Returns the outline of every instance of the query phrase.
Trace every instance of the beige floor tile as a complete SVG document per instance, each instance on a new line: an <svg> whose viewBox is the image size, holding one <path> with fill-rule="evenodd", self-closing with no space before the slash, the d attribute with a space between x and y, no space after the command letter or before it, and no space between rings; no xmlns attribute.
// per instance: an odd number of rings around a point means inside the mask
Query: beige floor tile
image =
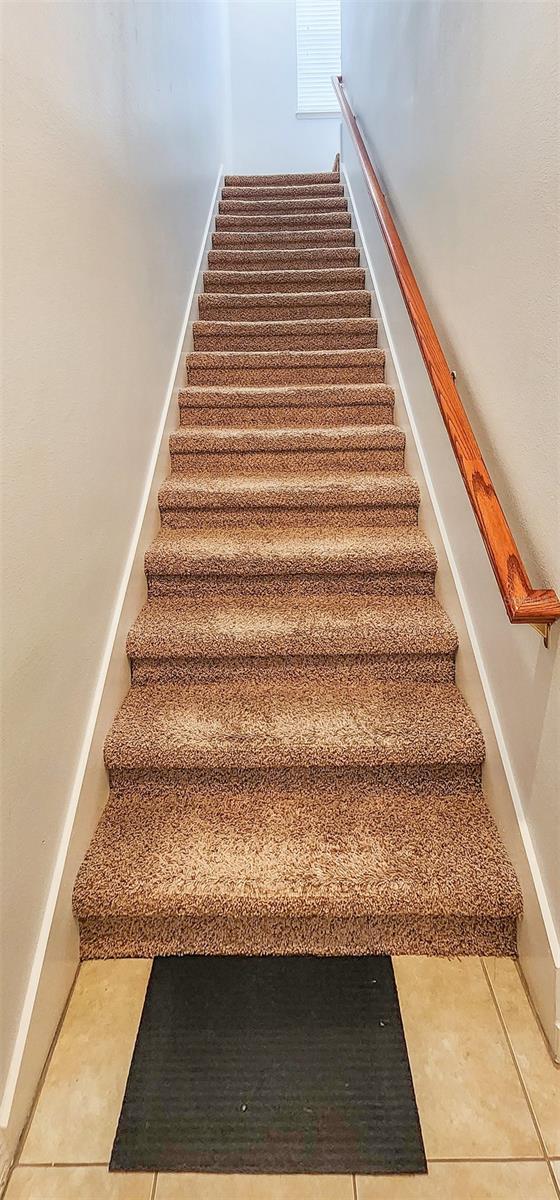
<svg viewBox="0 0 560 1200"><path fill-rule="evenodd" d="M542 1151L481 963L476 958L451 960L417 957L400 957L393 959L427 1157L444 1159L541 1157Z"/></svg>
<svg viewBox="0 0 560 1200"><path fill-rule="evenodd" d="M73 994L54 1050L20 1159L23 1164L100 1163L108 1161L113 1141L150 970L149 960L115 960L84 963L81 967Z"/></svg>
<svg viewBox="0 0 560 1200"><path fill-rule="evenodd" d="M150 1200L154 1175L145 1174L110 1175L105 1167L17 1167L12 1176L4 1200Z"/></svg>
<svg viewBox="0 0 560 1200"><path fill-rule="evenodd" d="M158 1175L154 1200L353 1200L352 1176L258 1175L222 1175L184 1174L180 1175Z"/></svg>
<svg viewBox="0 0 560 1200"><path fill-rule="evenodd" d="M440 1163L430 1164L428 1177L370 1177L357 1179L357 1200L557 1200L546 1162L504 1163L472 1163Z"/></svg>
<svg viewBox="0 0 560 1200"><path fill-rule="evenodd" d="M560 1189L560 1159L552 1160L552 1168L559 1187Z"/></svg>
<svg viewBox="0 0 560 1200"><path fill-rule="evenodd" d="M515 963L507 959L487 959L486 965L492 988L502 1015L549 1155L560 1155L560 1068L554 1065L526 994Z"/></svg>

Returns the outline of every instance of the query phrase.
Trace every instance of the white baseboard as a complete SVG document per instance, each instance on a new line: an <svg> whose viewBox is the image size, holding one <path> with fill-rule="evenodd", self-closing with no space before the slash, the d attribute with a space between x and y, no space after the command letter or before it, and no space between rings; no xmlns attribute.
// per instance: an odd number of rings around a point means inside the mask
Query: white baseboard
<svg viewBox="0 0 560 1200"><path fill-rule="evenodd" d="M157 533L159 522L157 494L161 482L169 468L168 433L179 424L174 401L183 382L184 357L192 343L192 321L196 319L195 304L208 251L223 173L221 164L216 179L186 305L162 410L127 556L100 663L100 667L46 903L0 1109L0 1169L9 1167L27 1118L47 1055L79 964L79 941L71 904L72 891L76 875L107 798L107 781L103 761L103 743L109 726L131 683L126 652L126 634L145 600L144 552Z"/></svg>
<svg viewBox="0 0 560 1200"><path fill-rule="evenodd" d="M402 301L402 313L396 319L388 313L377 264L364 228L368 221L377 221L369 197L360 211L345 164L340 163L358 236L383 327L379 332L378 345L386 347L390 358L388 364L389 382L395 387L397 420L407 434L407 457L410 468L420 484L422 497L421 522L437 551L439 567L437 581L438 592L458 631L460 647L457 663L457 682L480 724L486 742L486 761L484 773L485 794L519 879L524 898L524 915L519 925L518 938L519 962L555 1060L560 1061L560 948L530 832L524 814L521 800L476 630L476 623L468 604L448 529L445 506L457 503L444 475L443 487L431 474L416 417L418 405L424 399L436 410L437 406L429 384L426 392L427 373L419 352L412 354L403 350L403 339L415 337ZM391 273L393 269L380 234L377 244L379 253L386 253ZM464 488L458 471L454 466L459 491ZM394 277L395 296L400 287Z"/></svg>
<svg viewBox="0 0 560 1200"><path fill-rule="evenodd" d="M11 1164L13 1154L10 1150L5 1133L0 1130L0 1192L6 1182Z"/></svg>

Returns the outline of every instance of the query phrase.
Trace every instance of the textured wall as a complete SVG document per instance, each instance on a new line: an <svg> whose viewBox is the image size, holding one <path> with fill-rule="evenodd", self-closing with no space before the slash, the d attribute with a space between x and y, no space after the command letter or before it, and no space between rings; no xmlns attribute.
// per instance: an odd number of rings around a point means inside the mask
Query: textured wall
<svg viewBox="0 0 560 1200"><path fill-rule="evenodd" d="M535 585L560 588L558 501L560 449L558 385L559 271L558 6L547 0L528 3L458 0L377 0L373 4L343 0L342 25L343 74L351 100L383 179L404 242L444 346L497 489ZM506 744L552 910L560 927L558 765L559 629L553 631L551 650L546 653L531 630L511 630L501 617L496 624L477 599L477 562L466 563L463 578ZM439 499L445 515L448 498L440 490Z"/></svg>
<svg viewBox="0 0 560 1200"><path fill-rule="evenodd" d="M4 737L2 815L4 866L2 1047L11 1052L103 649L138 510L216 176L223 157L225 10L220 2L9 3L3 5L4 43L3 128L5 155L2 267L4 300L4 454L3 539Z"/></svg>

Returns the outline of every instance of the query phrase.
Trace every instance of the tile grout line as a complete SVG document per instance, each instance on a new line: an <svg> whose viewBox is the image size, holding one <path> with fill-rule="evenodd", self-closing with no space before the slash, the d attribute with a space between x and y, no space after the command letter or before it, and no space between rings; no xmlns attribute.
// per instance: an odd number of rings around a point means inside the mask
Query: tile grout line
<svg viewBox="0 0 560 1200"><path fill-rule="evenodd" d="M63 1161L54 1161L45 1162L29 1162L17 1164L22 1168L38 1169L47 1168L70 1168L74 1169L78 1167L95 1168L105 1167L109 1171L109 1164L107 1160L103 1161L81 1161L77 1162Z"/></svg>
<svg viewBox="0 0 560 1200"><path fill-rule="evenodd" d="M353 1200L358 1200L358 1194L357 1177L354 1172L351 1177L352 1181L353 1196Z"/></svg>
<svg viewBox="0 0 560 1200"><path fill-rule="evenodd" d="M155 1200L156 1195L156 1191L158 1179L158 1172L154 1172L153 1181L149 1200Z"/></svg>
<svg viewBox="0 0 560 1200"><path fill-rule="evenodd" d="M524 1096L530 1112L533 1124L545 1158L548 1157L546 1148L537 1118L513 1045L509 1031L497 997L493 988L492 983L485 963L481 957L480 961L495 1009L499 1019L516 1072L521 1085Z"/></svg>
<svg viewBox="0 0 560 1200"><path fill-rule="evenodd" d="M518 1164L527 1163L543 1163L543 1156L531 1156L519 1157L514 1155L509 1157L498 1156L482 1158L483 1157L453 1158L445 1158L429 1157L427 1160L428 1164L455 1163L466 1163L489 1164L498 1163L503 1164L514 1163Z"/></svg>
<svg viewBox="0 0 560 1200"><path fill-rule="evenodd" d="M551 1160L547 1158L547 1164L553 1186L556 1191L558 1196L560 1197L560 1184L556 1176Z"/></svg>
<svg viewBox="0 0 560 1200"><path fill-rule="evenodd" d="M516 1072L524 1095L539 1142L542 1148L544 1158L557 1195L560 1197L560 1188L550 1161L546 1146L527 1086L514 1048L513 1043L494 989L484 960L480 957L480 961L497 1015L501 1025Z"/></svg>
<svg viewBox="0 0 560 1200"><path fill-rule="evenodd" d="M6 1192L11 1180L14 1171L17 1167L29 1165L21 1163L21 1157L36 1110L50 1064L73 996L82 967L83 962L79 961L76 970L61 1016L55 1030L43 1068L41 1072L27 1118L22 1129L6 1179L2 1195ZM50 1164L38 1164L42 1165L52 1165Z"/></svg>
<svg viewBox="0 0 560 1200"><path fill-rule="evenodd" d="M554 1162L560 1162L560 1158L548 1159L548 1165L554 1187L560 1197L560 1178L558 1178L554 1169Z"/></svg>
<svg viewBox="0 0 560 1200"><path fill-rule="evenodd" d="M446 1157L428 1156L426 1162L431 1163L510 1163L543 1162L543 1156L532 1155L520 1156L501 1156L481 1157L473 1155L466 1157ZM37 1169L50 1168L71 1168L84 1167L109 1168L108 1160L102 1161L40 1161L18 1164L23 1168ZM560 1161L560 1157L552 1155L550 1161ZM136 1172L142 1174L154 1174L151 1170ZM357 1181L359 1173L347 1177ZM118 1176L129 1172L110 1172ZM181 1174L193 1174L197 1172L177 1172ZM155 1174L166 1174L166 1172L159 1171ZM169 1174L178 1174L174 1170ZM251 1173L242 1173L244 1176ZM271 1174L284 1174L280 1172Z"/></svg>

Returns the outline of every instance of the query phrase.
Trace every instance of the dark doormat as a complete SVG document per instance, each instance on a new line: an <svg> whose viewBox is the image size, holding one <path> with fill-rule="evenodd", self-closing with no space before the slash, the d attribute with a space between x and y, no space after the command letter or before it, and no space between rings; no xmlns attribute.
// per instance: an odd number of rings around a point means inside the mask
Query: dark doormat
<svg viewBox="0 0 560 1200"><path fill-rule="evenodd" d="M242 1173L426 1173L426 1163L391 961L388 957L193 957L157 958L153 965L110 1164L110 1170L135 1171Z"/></svg>

